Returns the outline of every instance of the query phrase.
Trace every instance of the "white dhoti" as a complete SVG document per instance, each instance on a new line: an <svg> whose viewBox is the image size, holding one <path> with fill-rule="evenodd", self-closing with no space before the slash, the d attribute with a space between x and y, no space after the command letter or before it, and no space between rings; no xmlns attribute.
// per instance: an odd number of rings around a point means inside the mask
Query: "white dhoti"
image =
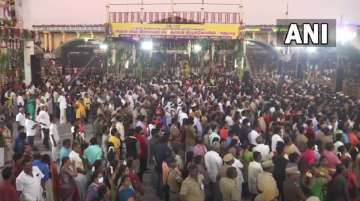
<svg viewBox="0 0 360 201"><path fill-rule="evenodd" d="M66 121L66 108L60 108L60 124L62 124L66 123L67 119Z"/></svg>
<svg viewBox="0 0 360 201"><path fill-rule="evenodd" d="M53 201L54 199L53 189L52 180L50 179L45 183L46 191L46 201Z"/></svg>

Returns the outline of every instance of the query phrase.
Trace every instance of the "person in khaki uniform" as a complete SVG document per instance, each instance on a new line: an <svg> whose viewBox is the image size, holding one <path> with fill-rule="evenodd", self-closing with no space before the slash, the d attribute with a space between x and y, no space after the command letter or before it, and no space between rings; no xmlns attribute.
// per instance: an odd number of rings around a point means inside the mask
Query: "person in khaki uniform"
<svg viewBox="0 0 360 201"><path fill-rule="evenodd" d="M199 182L198 175L198 170L196 165L192 165L188 168L189 170L189 175L183 182L180 191L179 196L180 194L181 201L204 201L205 199L204 186L200 180Z"/></svg>
<svg viewBox="0 0 360 201"><path fill-rule="evenodd" d="M278 196L279 196L279 192L277 188L276 182L272 174L274 167L272 160L268 160L262 163L262 167L264 171L258 175L258 189L261 193L256 196L255 201L275 201Z"/></svg>
<svg viewBox="0 0 360 201"><path fill-rule="evenodd" d="M177 163L175 159L173 159L169 161L169 174L167 179L167 183L169 187L169 201L180 201L179 197L178 193L179 195L180 188L183 181L182 177L181 176L181 172L179 171Z"/></svg>
<svg viewBox="0 0 360 201"><path fill-rule="evenodd" d="M231 153L227 153L229 154L226 154L223 158L224 165L221 166L219 170L218 177L218 179L221 179L223 177L227 177L227 171L229 167L232 167L232 165L234 162L234 158L232 154Z"/></svg>
<svg viewBox="0 0 360 201"><path fill-rule="evenodd" d="M13 151L12 147L13 139L11 131L6 125L6 124L4 121L0 120L0 135L2 135L4 140L4 162L6 163L10 163L12 159Z"/></svg>
<svg viewBox="0 0 360 201"><path fill-rule="evenodd" d="M262 133L266 133L267 131L267 125L264 118L264 114L265 113L261 112L259 118L258 116L257 122L262 132Z"/></svg>
<svg viewBox="0 0 360 201"><path fill-rule="evenodd" d="M192 151L192 150L196 143L196 131L194 127L193 126L193 122L189 119L188 118L185 122L184 128L185 134L185 151Z"/></svg>
<svg viewBox="0 0 360 201"><path fill-rule="evenodd" d="M219 182L220 191L222 195L223 201L240 201L241 197L241 194L239 188L237 188L236 179L237 175L237 171L235 167L228 167L226 173L226 177L222 177Z"/></svg>

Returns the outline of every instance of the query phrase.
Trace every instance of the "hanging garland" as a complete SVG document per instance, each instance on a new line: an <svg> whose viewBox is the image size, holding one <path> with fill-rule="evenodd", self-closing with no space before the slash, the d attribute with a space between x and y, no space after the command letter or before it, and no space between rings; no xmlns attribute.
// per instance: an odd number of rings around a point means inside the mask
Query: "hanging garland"
<svg viewBox="0 0 360 201"><path fill-rule="evenodd" d="M17 24L16 7L16 5L15 0L6 0L5 3L5 4L3 7L3 13L1 25L4 26L15 27Z"/></svg>
<svg viewBox="0 0 360 201"><path fill-rule="evenodd" d="M8 52L3 52L1 53L0 54L0 74L2 74L6 73L9 65L9 57L10 57Z"/></svg>
<svg viewBox="0 0 360 201"><path fill-rule="evenodd" d="M13 39L17 39L30 40L34 40L36 36L36 32L27 30L25 29L14 28L6 27L0 27L0 39L6 39L4 40Z"/></svg>

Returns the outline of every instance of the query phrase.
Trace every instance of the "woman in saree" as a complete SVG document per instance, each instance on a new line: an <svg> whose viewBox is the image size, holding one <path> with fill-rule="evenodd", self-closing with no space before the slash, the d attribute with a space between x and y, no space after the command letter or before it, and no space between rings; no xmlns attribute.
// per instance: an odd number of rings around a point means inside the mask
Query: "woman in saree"
<svg viewBox="0 0 360 201"><path fill-rule="evenodd" d="M29 116L33 121L35 118L35 114L36 104L35 99L33 95L29 95L26 101L26 112L31 116Z"/></svg>
<svg viewBox="0 0 360 201"><path fill-rule="evenodd" d="M53 189L53 193L54 201L59 201L59 195L60 181L60 177L58 171L56 162L53 160L51 161L50 162L50 168L52 181Z"/></svg>
<svg viewBox="0 0 360 201"><path fill-rule="evenodd" d="M79 192L76 183L74 179L77 175L77 171L74 163L70 161L69 157L64 157L62 160L62 164L60 170L60 192L59 190L60 196L60 201L78 201L79 199Z"/></svg>

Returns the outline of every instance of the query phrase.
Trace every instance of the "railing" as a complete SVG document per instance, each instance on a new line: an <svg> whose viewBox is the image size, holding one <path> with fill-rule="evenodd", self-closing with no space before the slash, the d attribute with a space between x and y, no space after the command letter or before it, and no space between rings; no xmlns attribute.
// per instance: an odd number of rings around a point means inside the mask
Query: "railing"
<svg viewBox="0 0 360 201"><path fill-rule="evenodd" d="M189 21L197 23L205 23L228 24L241 24L242 20L240 14L236 12L202 12L197 12L109 12L109 17L110 23L150 23L159 22L163 20L167 20L172 23L176 23L179 19L181 21L178 23Z"/></svg>
<svg viewBox="0 0 360 201"><path fill-rule="evenodd" d="M168 23L178 23L179 18L184 22L206 23L229 24L242 24L242 18L243 0L232 1L233 3L208 3L204 0L197 2L190 2L188 3L171 1L171 3L147 3L146 0L141 0L141 3L122 3L123 1L116 3L116 0L111 0L114 1L106 5L108 17L108 22L113 23L152 23L162 21ZM161 8L160 10L156 8Z"/></svg>
<svg viewBox="0 0 360 201"><path fill-rule="evenodd" d="M105 26L102 24L97 24L89 25L85 24L63 25L59 24L61 25L34 25L32 26L34 30L41 31L52 31L71 32L75 32L73 31L82 32L105 32Z"/></svg>

